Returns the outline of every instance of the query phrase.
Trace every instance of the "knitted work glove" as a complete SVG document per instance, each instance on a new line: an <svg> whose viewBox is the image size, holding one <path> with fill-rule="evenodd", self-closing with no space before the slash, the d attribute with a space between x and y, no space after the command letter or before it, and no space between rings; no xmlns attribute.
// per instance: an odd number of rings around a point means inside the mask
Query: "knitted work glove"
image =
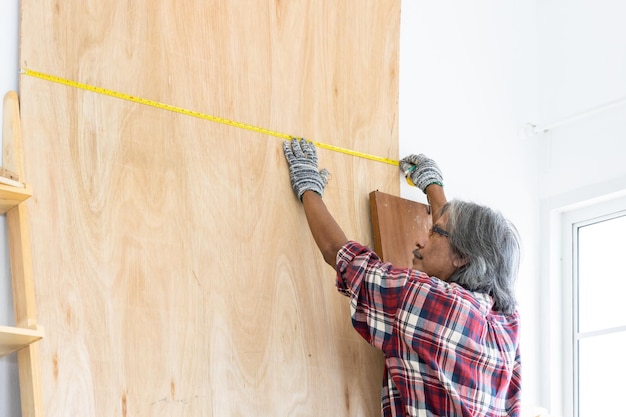
<svg viewBox="0 0 626 417"><path fill-rule="evenodd" d="M318 159L315 145L311 142L304 139L294 138L283 143L283 150L289 166L290 179L293 190L298 199L302 202L302 195L305 191L310 190L314 191L321 196L327 183L329 172L325 169L318 171Z"/></svg>
<svg viewBox="0 0 626 417"><path fill-rule="evenodd" d="M425 193L428 186L433 184L437 184L443 187L443 177L441 171L435 161L422 154L416 155L412 154L400 160L400 167L408 181L420 189Z"/></svg>

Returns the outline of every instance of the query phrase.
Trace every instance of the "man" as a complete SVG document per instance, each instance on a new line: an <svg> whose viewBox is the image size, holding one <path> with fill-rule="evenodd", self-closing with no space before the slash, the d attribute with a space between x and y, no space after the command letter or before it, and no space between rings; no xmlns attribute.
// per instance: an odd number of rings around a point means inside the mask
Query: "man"
<svg viewBox="0 0 626 417"><path fill-rule="evenodd" d="M471 203L445 200L441 171L434 161L422 155L412 155L402 160L400 165L406 176L426 194L432 207L433 225L428 240L416 242L413 269L402 269L381 261L369 248L349 240L327 209L322 197L328 172L319 170L315 146L303 138L284 142L284 152L288 163L292 188L303 206L311 233L326 262L337 270L337 289L350 298L353 326L364 339L385 353L385 367L381 407L383 416L520 416L521 369L519 351L519 319L513 289L519 261L519 241L515 227L494 210Z"/></svg>

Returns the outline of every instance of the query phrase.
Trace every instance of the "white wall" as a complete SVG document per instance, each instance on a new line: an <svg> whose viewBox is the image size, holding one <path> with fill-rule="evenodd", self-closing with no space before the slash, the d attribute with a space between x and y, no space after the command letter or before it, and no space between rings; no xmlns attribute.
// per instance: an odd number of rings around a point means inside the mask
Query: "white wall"
<svg viewBox="0 0 626 417"><path fill-rule="evenodd" d="M626 2L619 0L545 0L539 2L539 28L542 41L539 50L539 59L541 63L540 90L540 114L542 121L549 123L621 99L626 99L626 27L623 20L626 15ZM600 185L610 180L619 180L626 175L626 104L555 129L543 140L540 196L545 199L558 195Z"/></svg>
<svg viewBox="0 0 626 417"><path fill-rule="evenodd" d="M0 94L3 98L5 93L11 90L18 90L18 6L19 0L2 0L0 7ZM16 353L0 359L0 416L15 417L20 416L20 403ZM1 215L0 220L0 325L14 325L14 319L12 293L9 264L6 225L6 217Z"/></svg>
<svg viewBox="0 0 626 417"><path fill-rule="evenodd" d="M559 414L568 414L560 403L560 392L563 386L558 374L561 363L559 308L559 259L558 233L552 233L558 223L560 211L572 205L580 205L592 200L626 194L626 103L555 128L540 138L540 181L538 189L541 200L542 285L539 290L545 300L541 315L547 319L542 322L542 341L545 347L540 358L542 373L542 403ZM626 26L622 23L626 12L626 2L619 0L539 0L538 4L539 70L539 122L549 124L563 120L626 98Z"/></svg>

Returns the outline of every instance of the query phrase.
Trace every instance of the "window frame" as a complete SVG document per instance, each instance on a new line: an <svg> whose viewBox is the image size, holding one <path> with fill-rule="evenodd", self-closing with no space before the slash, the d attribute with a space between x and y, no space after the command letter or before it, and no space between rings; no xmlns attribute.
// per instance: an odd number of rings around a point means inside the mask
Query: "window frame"
<svg viewBox="0 0 626 417"><path fill-rule="evenodd" d="M578 357L578 340L577 323L578 317L577 286L576 281L578 272L577 267L578 229L588 225L626 215L626 197L621 192L620 195L609 196L561 208L553 212L551 218L551 235L558 243L558 249L551 254L550 293L551 328L555 330L560 329L562 331L553 331L550 337L551 341L549 354L551 363L550 390L552 409L559 409L559 415L578 416L578 394L577 390L578 368L576 364Z"/></svg>

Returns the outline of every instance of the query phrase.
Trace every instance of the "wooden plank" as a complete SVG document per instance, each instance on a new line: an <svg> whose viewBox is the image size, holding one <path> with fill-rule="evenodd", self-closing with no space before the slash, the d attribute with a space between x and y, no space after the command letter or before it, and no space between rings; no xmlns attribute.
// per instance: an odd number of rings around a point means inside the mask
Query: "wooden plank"
<svg viewBox="0 0 626 417"><path fill-rule="evenodd" d="M0 214L5 214L9 210L13 208L27 199L32 196L32 188L28 185L18 188L13 185L9 185L0 183Z"/></svg>
<svg viewBox="0 0 626 417"><path fill-rule="evenodd" d="M309 233L302 208L291 192L281 140L22 76L20 84L27 176L37 195L26 203L29 208L39 316L49 332L40 344L46 413L51 415L204 416L379 416L382 355L364 342L351 327L348 303L334 288L334 272L323 261ZM198 111L397 160L397 99L399 0L332 2L156 2L145 0L80 3L30 0L22 2L21 61L24 67ZM372 240L367 195L371 189L398 192L398 168L320 149L320 164L333 174L324 198L350 237L366 243Z"/></svg>
<svg viewBox="0 0 626 417"><path fill-rule="evenodd" d="M19 203L25 200L33 194L29 185L22 189L0 184L0 191L6 198L6 207L7 222L8 238L15 307L15 319L17 327L36 328L36 305L32 266L28 217L28 211L25 205ZM4 96L3 133L3 163L5 167L15 173L21 180L24 176L24 157L18 95L14 92L9 92Z"/></svg>
<svg viewBox="0 0 626 417"><path fill-rule="evenodd" d="M25 347L34 342L40 340L43 336L43 332L40 330L26 329L7 326L0 326L0 357L7 355Z"/></svg>
<svg viewBox="0 0 626 417"><path fill-rule="evenodd" d="M16 181L21 181L24 173L23 151L23 147L21 139L21 122L19 110L19 99L16 91L9 91L4 95L3 102L3 126L2 130L3 146L3 154L2 167L12 173L10 178ZM2 171L5 175L7 171Z"/></svg>
<svg viewBox="0 0 626 417"><path fill-rule="evenodd" d="M0 181L10 181L9 185L22 186L24 185L20 183L19 182L19 178L16 174L9 170L3 167L0 167Z"/></svg>
<svg viewBox="0 0 626 417"><path fill-rule="evenodd" d="M372 191L370 195L370 204L372 215L372 225L375 243L375 250L384 262L389 262L398 267L412 267L413 251L416 247L417 239L426 239L432 223L429 206L424 204L405 199L378 191Z"/></svg>
<svg viewBox="0 0 626 417"><path fill-rule="evenodd" d="M20 182L4 176L0 176L0 184L9 185L13 187L25 188L25 184Z"/></svg>
<svg viewBox="0 0 626 417"><path fill-rule="evenodd" d="M15 322L18 327L31 328L35 328L37 323L37 318L36 295L35 291L32 264L32 255L30 243L30 234L28 220L28 210L25 204L19 204L6 213L11 272L13 285L13 296L15 315Z"/></svg>
<svg viewBox="0 0 626 417"><path fill-rule="evenodd" d="M25 204L21 203L12 208L6 207L8 239L15 318L16 326L42 334L36 320L36 298L33 275L28 216L28 211ZM26 417L43 417L43 399L41 387L41 371L38 342L32 341L27 346L19 350L17 355L22 415ZM14 173L21 182L24 177L24 163L22 135L18 96L15 92L9 92L4 96L3 127L3 165ZM9 187L11 192L19 195L11 198L11 203L23 201L23 197L28 198L32 193L29 185L25 184L25 188L21 189L0 184L0 189Z"/></svg>
<svg viewBox="0 0 626 417"><path fill-rule="evenodd" d="M20 383L20 391L21 409L22 417L42 417L45 415L52 415L52 413L46 413L44 407L42 392L41 370L39 348L41 342L34 342L17 351L18 367L18 371Z"/></svg>

